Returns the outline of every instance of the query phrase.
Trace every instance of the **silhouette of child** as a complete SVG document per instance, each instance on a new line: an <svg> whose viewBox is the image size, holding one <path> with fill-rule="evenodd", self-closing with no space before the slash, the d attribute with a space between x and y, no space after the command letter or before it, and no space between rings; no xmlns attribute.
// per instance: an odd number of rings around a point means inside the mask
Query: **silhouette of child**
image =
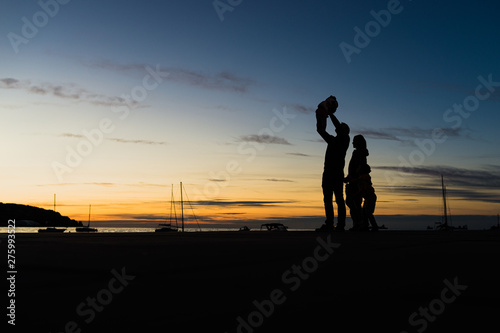
<svg viewBox="0 0 500 333"><path fill-rule="evenodd" d="M317 131L320 132L325 132L326 130L327 123L327 119L329 115L333 115L336 111L338 107L338 103L335 97L334 96L330 96L324 101L319 104L317 109L316 111L317 127Z"/></svg>

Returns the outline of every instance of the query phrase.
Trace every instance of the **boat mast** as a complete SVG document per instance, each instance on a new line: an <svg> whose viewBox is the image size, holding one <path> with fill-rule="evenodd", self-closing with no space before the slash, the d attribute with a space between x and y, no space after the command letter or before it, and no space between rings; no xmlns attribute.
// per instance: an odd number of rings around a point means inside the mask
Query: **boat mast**
<svg viewBox="0 0 500 333"><path fill-rule="evenodd" d="M176 227L178 227L177 219L176 215L175 206L175 202L173 194L174 188L173 183L171 186L171 200L170 213L169 222L171 227L172 225L172 214L174 214L175 221L176 223Z"/></svg>
<svg viewBox="0 0 500 333"><path fill-rule="evenodd" d="M91 206L89 203L89 215L87 228L88 227L90 226L90 220L91 210Z"/></svg>
<svg viewBox="0 0 500 333"><path fill-rule="evenodd" d="M183 205L183 198L182 189L183 185L182 187L182 182L180 182L180 186L181 202L181 220L182 232L184 232L184 222Z"/></svg>
<svg viewBox="0 0 500 333"><path fill-rule="evenodd" d="M441 175L442 181L442 192L444 207L444 225L448 225L447 209L446 198L446 190L445 188L443 175Z"/></svg>
<svg viewBox="0 0 500 333"><path fill-rule="evenodd" d="M56 194L54 194L54 213L56 210Z"/></svg>

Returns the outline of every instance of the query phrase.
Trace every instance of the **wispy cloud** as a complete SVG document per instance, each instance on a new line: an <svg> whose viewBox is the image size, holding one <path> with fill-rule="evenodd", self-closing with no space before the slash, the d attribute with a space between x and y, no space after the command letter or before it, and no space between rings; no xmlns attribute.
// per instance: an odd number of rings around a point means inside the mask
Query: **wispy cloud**
<svg viewBox="0 0 500 333"><path fill-rule="evenodd" d="M249 87L253 84L253 80L247 78L239 77L237 75L227 72L220 72L215 74L211 74L198 71L194 71L181 68L167 68L166 71L170 74L167 78L167 80L199 87L212 90L219 90L239 92L243 93L247 91Z"/></svg>
<svg viewBox="0 0 500 333"><path fill-rule="evenodd" d="M457 84L453 82L443 82L421 81L416 81L413 86L413 90L419 92L430 92L440 91L451 92L459 94L465 97L470 95L475 97L476 91L470 87L463 85ZM495 89L488 98L489 101L500 102L500 89Z"/></svg>
<svg viewBox="0 0 500 333"><path fill-rule="evenodd" d="M85 185L99 186L110 187L120 185L116 183L98 182L88 182L86 183L67 183L47 184L40 184L35 186L39 187L43 187L60 186L66 186Z"/></svg>
<svg viewBox="0 0 500 333"><path fill-rule="evenodd" d="M400 185L390 186L390 190L405 195L430 196L439 196L441 193L441 182L440 177L443 175L448 192L454 197L463 200L473 200L500 203L500 194L497 189L500 188L500 172L499 168L470 169L442 166L415 167L413 168L401 168L393 166L373 166L373 169L383 170L396 173L401 176L407 181L411 181L410 175L418 179L417 185Z"/></svg>
<svg viewBox="0 0 500 333"><path fill-rule="evenodd" d="M238 140L240 142L253 142L265 144L271 144L286 145L290 145L292 144L285 139L280 137L267 135L260 135L254 134L252 135L248 135L240 136Z"/></svg>
<svg viewBox="0 0 500 333"><path fill-rule="evenodd" d="M118 143L131 144L153 145L165 145L168 143L166 142L161 141L139 140L134 140L118 138L105 138L105 140ZM68 133L64 133L58 136L62 137L84 139L85 139L85 136L78 134Z"/></svg>
<svg viewBox="0 0 500 333"><path fill-rule="evenodd" d="M211 90L217 90L238 92L242 93L246 92L251 86L255 84L254 80L245 77L241 77L228 71L223 71L215 73L209 73L177 67L170 67L168 68L163 68L162 71L168 73L168 76L163 77L164 80L198 87ZM144 71L146 67L156 68L149 64L132 63L134 64L122 64L106 60L102 60L83 63L90 67L120 72L129 72Z"/></svg>
<svg viewBox="0 0 500 333"><path fill-rule="evenodd" d="M295 181L287 179L283 179L269 178L270 179L266 179L266 181L273 182L295 182Z"/></svg>
<svg viewBox="0 0 500 333"><path fill-rule="evenodd" d="M16 88L19 84L20 81L16 79L12 78L2 78L0 80L6 88Z"/></svg>
<svg viewBox="0 0 500 333"><path fill-rule="evenodd" d="M80 134L64 133L62 134L60 134L59 137L76 138L80 138L78 139L84 138L84 136Z"/></svg>
<svg viewBox="0 0 500 333"><path fill-rule="evenodd" d="M372 168L382 170L391 171L419 176L426 176L430 178L436 179L436 182L439 182L440 176L443 175L447 183L453 185L486 188L500 188L500 172L499 168L470 169L442 166L425 166L409 168L403 168L392 166L375 166Z"/></svg>
<svg viewBox="0 0 500 333"><path fill-rule="evenodd" d="M289 155L303 157L309 157L313 155L310 155L302 153L286 153L286 155Z"/></svg>
<svg viewBox="0 0 500 333"><path fill-rule="evenodd" d="M259 200L237 201L226 200L220 199L214 200L196 201L192 203L196 205L207 206L215 206L232 207L236 206L237 207L260 207L279 206L283 204L288 204L293 202L291 201L263 201Z"/></svg>
<svg viewBox="0 0 500 333"><path fill-rule="evenodd" d="M116 138L110 138L106 140L108 140L113 142L122 143L140 144L147 145L165 145L168 143L166 142L160 141L140 140L131 140Z"/></svg>
<svg viewBox="0 0 500 333"><path fill-rule="evenodd" d="M287 105L287 106L290 110L305 114L310 114L314 113L315 109L315 108L307 106L300 104L289 104L283 103Z"/></svg>
<svg viewBox="0 0 500 333"><path fill-rule="evenodd" d="M372 128L362 128L352 129L350 132L362 134L366 138L395 141L403 143L413 143L413 140L421 138L429 138L433 137L433 133L437 128L430 128L429 129L414 127L410 128L396 127L389 127L387 128L374 129ZM466 130L462 128L438 128L440 130L441 136L445 136L450 138L457 137L465 137L470 138Z"/></svg>
<svg viewBox="0 0 500 333"><path fill-rule="evenodd" d="M133 187L157 187L168 188L172 185L164 184L157 184L140 182L136 183L119 183L99 182L87 182L83 183L66 183L44 184L40 184L35 186L41 187L64 186L79 186L83 185L88 186L94 186L115 187L120 187L124 186Z"/></svg>
<svg viewBox="0 0 500 333"><path fill-rule="evenodd" d="M480 190L472 188L462 188L456 187L452 184L447 184L447 193L449 198L453 198L453 200L474 201L494 203L500 203L500 196L497 192L490 190ZM391 186L389 190L401 196L397 201L415 201L419 197L435 197L440 199L442 192L440 186L397 186ZM404 199L405 196L409 196L413 199ZM378 190L385 188L382 186L378 186Z"/></svg>
<svg viewBox="0 0 500 333"><path fill-rule="evenodd" d="M216 182L224 182L228 181L226 179L222 179L210 178L209 181Z"/></svg>
<svg viewBox="0 0 500 333"><path fill-rule="evenodd" d="M123 106L129 104L137 104L137 101L127 101L123 98L115 96L111 96L93 92L81 87L74 83L55 84L47 82L39 83L35 83L29 80L20 80L13 78L2 78L0 81L0 89L11 89L22 90L29 93L38 95L51 96L76 102L84 102L99 106Z"/></svg>

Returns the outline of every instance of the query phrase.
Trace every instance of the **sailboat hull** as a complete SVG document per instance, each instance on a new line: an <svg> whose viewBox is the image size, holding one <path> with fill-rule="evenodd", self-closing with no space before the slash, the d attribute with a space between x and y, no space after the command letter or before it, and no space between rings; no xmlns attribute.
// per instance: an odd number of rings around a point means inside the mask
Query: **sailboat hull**
<svg viewBox="0 0 500 333"><path fill-rule="evenodd" d="M45 229L39 229L38 232L41 233L62 233L67 229L59 229L51 227L49 227Z"/></svg>
<svg viewBox="0 0 500 333"><path fill-rule="evenodd" d="M165 228L159 228L155 229L155 232L176 232L179 230L175 229L167 228L163 227Z"/></svg>
<svg viewBox="0 0 500 333"><path fill-rule="evenodd" d="M85 227L78 227L77 229L76 227L76 232L96 232L99 231L95 228Z"/></svg>

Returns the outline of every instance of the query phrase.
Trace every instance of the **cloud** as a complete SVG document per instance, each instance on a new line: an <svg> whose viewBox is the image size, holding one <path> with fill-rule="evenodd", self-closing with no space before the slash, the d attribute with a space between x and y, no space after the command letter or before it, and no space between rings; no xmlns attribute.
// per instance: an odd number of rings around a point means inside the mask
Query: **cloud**
<svg viewBox="0 0 500 333"><path fill-rule="evenodd" d="M243 142L253 142L265 144L271 144L288 145L292 145L286 139L274 136L266 135L260 135L252 134L254 135L249 135L241 136L238 141Z"/></svg>
<svg viewBox="0 0 500 333"><path fill-rule="evenodd" d="M366 138L382 140L386 140L402 142L406 142L409 140L404 140L389 132L388 131L371 129L361 129L357 130L353 130L352 132L360 133Z"/></svg>
<svg viewBox="0 0 500 333"><path fill-rule="evenodd" d="M134 214L130 214L129 217L130 219L135 220L141 220L146 221L150 220L157 221L165 221L166 219L165 215L159 214L160 215L150 214L140 214L136 215Z"/></svg>
<svg viewBox="0 0 500 333"><path fill-rule="evenodd" d="M219 199L215 199L217 200L213 200L197 201L193 202L193 205L210 206L235 207L233 206L240 207L262 207L279 206L283 204L288 204L293 201L261 201L257 200L253 201L254 200L244 201L234 201Z"/></svg>
<svg viewBox="0 0 500 333"><path fill-rule="evenodd" d="M19 82L19 80L11 78L2 78L4 79L0 79L0 82L4 83L4 86L7 88L15 88Z"/></svg>
<svg viewBox="0 0 500 333"><path fill-rule="evenodd" d="M153 145L166 145L167 143L162 141L158 141L140 140L129 140L117 138L108 138L107 140L119 143L130 143L134 144Z"/></svg>
<svg viewBox="0 0 500 333"><path fill-rule="evenodd" d="M67 186L84 185L103 186L108 187L120 185L120 184L115 183L99 182L88 182L84 183L63 183L49 184L35 185L39 187L54 186Z"/></svg>
<svg viewBox="0 0 500 333"><path fill-rule="evenodd" d="M105 138L105 140L113 142L129 144L133 144L152 145L165 145L168 143L166 142L161 141L139 140L133 140L117 138ZM58 136L62 137L75 138L82 139L86 139L86 137L82 135L78 134L68 133L64 133Z"/></svg>
<svg viewBox="0 0 500 333"><path fill-rule="evenodd" d="M116 71L144 71L148 65L140 64L141 63L122 64L114 62L107 60L95 60L93 61L82 62L85 66L94 68L101 69Z"/></svg>
<svg viewBox="0 0 500 333"><path fill-rule="evenodd" d="M168 81L172 81L183 84L200 87L206 89L239 92L243 93L247 91L249 87L253 82L251 79L240 77L228 72L221 72L214 74L205 73L198 71L194 71L181 68L167 68L166 70L170 75L165 79Z"/></svg>
<svg viewBox="0 0 500 333"><path fill-rule="evenodd" d="M265 179L266 181L273 182L294 182L293 180L285 179L280 179L272 178L268 178L270 179Z"/></svg>
<svg viewBox="0 0 500 333"><path fill-rule="evenodd" d="M443 83L444 82L421 81L417 81L414 85L414 90L421 92L428 92L430 91L435 92L436 90L441 91L446 91L456 93L463 96L463 98L470 96L475 96L477 92L469 86L461 85L454 83L447 82ZM489 101L500 102L500 89L496 89L488 95L490 96L486 99ZM487 81L489 76L484 76Z"/></svg>
<svg viewBox="0 0 500 333"><path fill-rule="evenodd" d="M132 187L158 187L167 188L171 187L171 185L163 184L156 184L140 182L127 184L128 183L119 183L99 182L86 182L82 183L63 183L47 184L43 184L35 185L39 187L66 186L79 186L83 185L88 186L93 186L116 187L121 187L125 186Z"/></svg>
<svg viewBox="0 0 500 333"><path fill-rule="evenodd" d="M382 128L378 129L364 128L352 129L350 133L358 133L362 135L366 138L369 138L377 140L384 140L395 141L403 143L414 143L413 139L424 138L431 138L435 135L434 132L438 130L440 131L440 136L451 138L463 137L470 138L469 134L465 129L459 128L435 128L429 129L414 127L410 128L396 127L391 127L387 128Z"/></svg>
<svg viewBox="0 0 500 333"><path fill-rule="evenodd" d="M287 107L292 110L294 110L300 113L309 114L310 114L314 113L315 109L315 108L302 105L303 104L287 104Z"/></svg>
<svg viewBox="0 0 500 333"><path fill-rule="evenodd" d="M310 157L311 155L306 154L302 153L285 153L288 155L303 157Z"/></svg>
<svg viewBox="0 0 500 333"><path fill-rule="evenodd" d="M85 138L84 136L80 134L64 133L58 136L60 137L77 138L81 138L81 139Z"/></svg>
<svg viewBox="0 0 500 333"><path fill-rule="evenodd" d="M169 74L162 78L167 81L199 87L210 90L218 90L244 93L255 83L252 79L238 76L228 71L223 71L216 73L209 73L191 70L185 68L175 67L161 69L162 71ZM120 72L134 72L138 71L145 72L147 67L155 68L157 67L147 64L142 64L138 63L132 64L122 64L106 60L83 63L90 67L115 71Z"/></svg>
<svg viewBox="0 0 500 333"><path fill-rule="evenodd" d="M493 203L500 203L500 195L494 191L489 191L466 188L459 188L447 183L446 186L448 199L464 201L475 201ZM429 186L392 186L387 190L397 194L402 197L407 196L413 197L409 199L398 198L398 201L415 201L414 197L436 197L436 200L441 200L442 190L440 185L435 187ZM379 189L384 188L383 186L378 186Z"/></svg>
<svg viewBox="0 0 500 333"><path fill-rule="evenodd" d="M388 190L405 195L434 196L441 196L441 175L443 175L446 187L450 195L461 200L470 200L500 203L500 194L497 189L500 188L500 168L470 169L442 166L437 166L405 168L390 166L374 166L371 168L385 171L394 172L394 176L398 177L407 182L411 181L410 175L419 180L417 185L402 185L388 186Z"/></svg>
<svg viewBox="0 0 500 333"><path fill-rule="evenodd" d="M21 81L13 78L2 78L0 81L0 89L13 89L22 90L29 93L39 95L51 96L76 102L84 102L95 105L102 106L123 106L128 105L135 106L139 103L133 100L128 101L121 97L111 96L93 92L79 86L73 83L55 84L46 82L42 83L34 83L29 80L25 80Z"/></svg>
<svg viewBox="0 0 500 333"><path fill-rule="evenodd" d="M489 168L478 170L444 166L435 166L403 168L392 166L374 166L371 168L388 171L392 171L400 173L411 174L417 176L425 176L433 178L440 184L440 176L443 175L447 184L450 184L458 186L466 186L486 188L500 188L500 170L497 168Z"/></svg>

